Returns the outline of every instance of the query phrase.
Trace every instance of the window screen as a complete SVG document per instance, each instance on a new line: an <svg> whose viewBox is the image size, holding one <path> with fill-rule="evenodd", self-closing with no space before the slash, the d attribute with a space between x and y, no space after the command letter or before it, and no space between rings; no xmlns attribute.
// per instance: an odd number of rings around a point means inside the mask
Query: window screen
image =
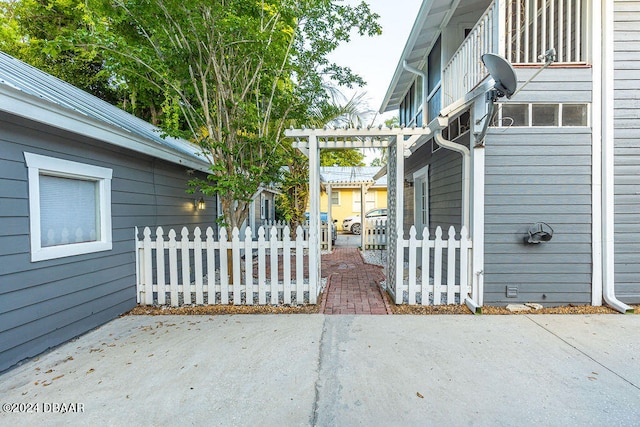
<svg viewBox="0 0 640 427"><path fill-rule="evenodd" d="M98 194L98 186L96 181L83 180L44 175L40 175L39 179L40 189L40 211L41 243L42 247L94 241L99 240L99 210L97 206Z"/></svg>

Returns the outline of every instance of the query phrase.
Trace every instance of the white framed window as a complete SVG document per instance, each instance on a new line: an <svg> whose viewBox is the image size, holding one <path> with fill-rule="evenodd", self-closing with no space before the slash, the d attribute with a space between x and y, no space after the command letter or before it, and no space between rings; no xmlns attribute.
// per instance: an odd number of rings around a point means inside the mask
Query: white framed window
<svg viewBox="0 0 640 427"><path fill-rule="evenodd" d="M576 103L501 103L499 107L497 120L493 124L493 126L502 127L585 127L590 126L589 121L589 108L590 104Z"/></svg>
<svg viewBox="0 0 640 427"><path fill-rule="evenodd" d="M333 189L331 193L331 202L332 206L339 206L340 204L340 194L338 190Z"/></svg>
<svg viewBox="0 0 640 427"><path fill-rule="evenodd" d="M422 236L422 231L425 227L429 228L429 165L413 173L414 185L414 222L418 236Z"/></svg>
<svg viewBox="0 0 640 427"><path fill-rule="evenodd" d="M31 255L32 262L110 250L112 249L111 210L111 183L112 173L111 169L45 156L24 152L28 173Z"/></svg>
<svg viewBox="0 0 640 427"><path fill-rule="evenodd" d="M376 193L372 191L365 193L365 208L364 213L370 210L375 208L376 204ZM353 190L353 207L352 205L353 212L360 213L361 211L361 199L360 190Z"/></svg>

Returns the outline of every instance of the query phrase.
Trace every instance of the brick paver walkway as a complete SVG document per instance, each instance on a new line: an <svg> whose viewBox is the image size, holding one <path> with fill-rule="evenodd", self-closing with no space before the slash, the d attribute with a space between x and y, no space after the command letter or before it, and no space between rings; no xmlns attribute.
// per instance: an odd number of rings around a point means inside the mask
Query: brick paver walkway
<svg viewBox="0 0 640 427"><path fill-rule="evenodd" d="M365 263L357 248L335 248L332 254L322 255L322 277L328 276L329 278L322 304L323 314L391 314L390 310L385 303L379 285L381 281L385 279L382 267Z"/></svg>

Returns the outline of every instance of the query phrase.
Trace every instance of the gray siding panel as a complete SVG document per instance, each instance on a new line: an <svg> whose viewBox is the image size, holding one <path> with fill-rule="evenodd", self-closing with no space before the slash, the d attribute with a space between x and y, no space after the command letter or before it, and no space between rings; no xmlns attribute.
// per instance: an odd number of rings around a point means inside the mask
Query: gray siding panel
<svg viewBox="0 0 640 427"><path fill-rule="evenodd" d="M40 125L3 113L0 117L0 255L0 371L102 324L133 307L136 303L134 227L161 226L165 228L186 226L192 231L196 226L205 227L215 225L215 204L211 199L205 212L196 211L193 207L194 196L185 193L190 175L184 167ZM113 170L112 189L112 250L32 263L30 258L28 187L24 151L110 168Z"/></svg>
<svg viewBox="0 0 640 427"><path fill-rule="evenodd" d="M628 303L640 303L640 100L640 34L640 1L627 1L614 1L615 12L614 17L614 91L615 105L614 109L615 167L615 271L616 294L620 299Z"/></svg>
<svg viewBox="0 0 640 427"><path fill-rule="evenodd" d="M414 173L429 164L429 230L433 234L438 226L442 227L445 236L449 227L453 225L458 232L462 223L462 156L458 153L446 149L440 148L433 152L431 143L427 142L412 154L405 162L405 178L412 181ZM407 237L410 226L414 224L413 209L414 199L414 189L405 192L405 205L409 205L410 209L405 211L405 232ZM466 133L455 141L468 147L470 134Z"/></svg>
<svg viewBox="0 0 640 427"><path fill-rule="evenodd" d="M521 128L495 129L491 128L486 140L485 223L485 303L502 305L514 302L537 302L547 305L590 304L591 285L591 137L589 128ZM523 240L530 225L539 221L547 223L555 230L551 242L535 245L525 245ZM518 298L506 298L506 286L518 286Z"/></svg>

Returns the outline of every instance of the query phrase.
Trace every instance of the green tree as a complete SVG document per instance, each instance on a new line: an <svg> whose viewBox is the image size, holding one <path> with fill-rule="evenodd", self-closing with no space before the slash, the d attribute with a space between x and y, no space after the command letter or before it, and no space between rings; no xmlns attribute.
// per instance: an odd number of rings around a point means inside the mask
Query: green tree
<svg viewBox="0 0 640 427"><path fill-rule="evenodd" d="M321 166L365 166L364 159L364 154L360 151L356 149L326 149L321 151L320 158Z"/></svg>
<svg viewBox="0 0 640 427"><path fill-rule="evenodd" d="M119 89L110 83L112 74L105 66L105 59L97 49L75 47L68 42L79 34L92 31L92 19L86 3L81 0L0 0L0 49L15 57L97 96L109 102L117 104L120 96Z"/></svg>
<svg viewBox="0 0 640 427"><path fill-rule="evenodd" d="M388 152L387 148L380 148L380 157L372 159L371 166L379 167L386 166L388 159ZM399 124L399 117L397 116L392 117L392 118L385 120L385 126L389 128L397 127Z"/></svg>
<svg viewBox="0 0 640 427"><path fill-rule="evenodd" d="M300 154L291 149L283 134L285 126L308 122L316 111L328 111L332 108L326 88L326 78L343 85L363 84L362 80L348 69L329 62L326 56L342 42L348 41L352 30L371 35L380 33L377 17L364 2L356 6L345 6L340 1L312 0L303 1L281 0L262 1L256 0L196 0L188 2L173 0L116 0L114 9L108 11L110 38L102 34L95 43L108 50L122 65L119 70L126 77L130 69L139 77L144 69L149 75L148 79L164 96L164 112L173 114L174 121L164 121L163 126L169 134L189 137L202 148L202 155L212 164L208 180L192 179L191 186L206 194L219 194L226 224L239 227L246 218L251 197L261 184L279 179L282 164L289 164L293 170L300 160Z"/></svg>

